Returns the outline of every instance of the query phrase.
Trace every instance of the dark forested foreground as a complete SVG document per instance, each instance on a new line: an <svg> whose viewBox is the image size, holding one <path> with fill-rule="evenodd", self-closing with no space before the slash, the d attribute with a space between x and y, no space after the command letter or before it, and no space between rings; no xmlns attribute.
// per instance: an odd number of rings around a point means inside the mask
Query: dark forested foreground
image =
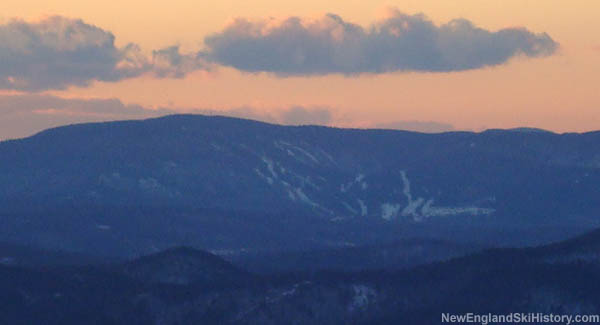
<svg viewBox="0 0 600 325"><path fill-rule="evenodd" d="M65 256L44 254L51 259L36 263L18 264L20 251L13 250L13 259L4 258L4 266L0 266L0 324L297 324L440 324L442 312L457 313L486 313L537 312L561 314L598 314L600 308L600 230L567 241L536 248L494 249L450 260L402 270L369 270L358 272L328 271L259 275L245 271L212 254L188 248L176 248L130 261L86 266L75 265L80 256L68 256L69 266L65 266ZM58 263L52 263L52 258L59 258ZM3 255L11 250L4 248Z"/></svg>

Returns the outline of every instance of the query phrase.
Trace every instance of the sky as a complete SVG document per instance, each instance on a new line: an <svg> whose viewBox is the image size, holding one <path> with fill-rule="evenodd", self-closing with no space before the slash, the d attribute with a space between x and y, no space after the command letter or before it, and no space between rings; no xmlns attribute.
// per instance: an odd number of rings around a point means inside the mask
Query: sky
<svg viewBox="0 0 600 325"><path fill-rule="evenodd" d="M536 127L559 132L582 132L600 129L600 19L600 1L591 0L459 0L455 1L427 0L383 1L329 0L194 1L190 0L155 1L3 0L0 4L0 140L28 136L49 127L82 122L145 118L177 113L223 114L285 124L317 124L342 127L410 129L429 133L456 130L479 131L490 128Z"/></svg>

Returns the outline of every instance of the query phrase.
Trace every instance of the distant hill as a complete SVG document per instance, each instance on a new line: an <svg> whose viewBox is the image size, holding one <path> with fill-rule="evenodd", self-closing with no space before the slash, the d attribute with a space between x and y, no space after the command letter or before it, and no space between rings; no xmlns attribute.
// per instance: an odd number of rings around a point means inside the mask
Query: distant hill
<svg viewBox="0 0 600 325"><path fill-rule="evenodd" d="M481 133L457 132L426 134L402 131L341 129L313 126L283 126L226 117L191 115L176 115L156 119L74 125L47 130L29 138L0 142L0 241L99 255L132 256L151 253L173 246L191 246L227 255L283 249L288 251L317 250L390 243L411 238L425 238L491 245L526 245L547 243L600 226L600 133L558 134L543 132L486 131Z"/></svg>
<svg viewBox="0 0 600 325"><path fill-rule="evenodd" d="M233 284L250 278L249 274L235 267L221 258L210 253L186 247L177 247L161 252L139 258L123 265L121 272L139 281L154 283L163 283L185 285L193 284L198 285L213 285L217 283L224 283Z"/></svg>

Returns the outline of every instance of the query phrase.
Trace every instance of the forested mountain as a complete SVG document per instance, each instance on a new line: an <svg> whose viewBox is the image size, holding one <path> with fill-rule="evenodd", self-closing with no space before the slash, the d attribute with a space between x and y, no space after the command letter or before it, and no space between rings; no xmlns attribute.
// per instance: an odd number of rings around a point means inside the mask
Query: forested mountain
<svg viewBox="0 0 600 325"><path fill-rule="evenodd" d="M341 129L312 126L281 126L234 118L185 115L146 120L74 125L48 130L28 138L0 143L0 241L107 256L134 256L182 245L205 249L224 255L282 249L288 251L386 244L413 238L425 238L491 245L520 245L542 243L563 238L599 226L600 133L558 134L521 129L431 134L386 130Z"/></svg>

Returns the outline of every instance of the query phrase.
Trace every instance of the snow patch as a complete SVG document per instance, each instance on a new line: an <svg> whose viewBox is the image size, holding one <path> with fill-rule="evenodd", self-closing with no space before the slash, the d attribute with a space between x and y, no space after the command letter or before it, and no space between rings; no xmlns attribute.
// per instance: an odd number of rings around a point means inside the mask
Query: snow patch
<svg viewBox="0 0 600 325"><path fill-rule="evenodd" d="M464 215L466 214L475 216L480 215L489 215L495 212L495 209L489 208L483 208L474 206L456 207L433 207L434 200L433 198L426 201L421 197L413 200L410 184L406 171L401 171L401 175L403 183L403 193L407 200L407 204L404 208L401 213L402 216L411 217L418 222L430 217L439 217L457 215ZM389 214L381 215L384 219L388 220Z"/></svg>
<svg viewBox="0 0 600 325"><path fill-rule="evenodd" d="M359 184L362 190L366 190L368 188L368 184L362 180L366 179L365 178L365 175L361 173L356 176L353 181L343 184L340 185L340 192L345 193L351 189L355 184Z"/></svg>
<svg viewBox="0 0 600 325"><path fill-rule="evenodd" d="M317 203L311 199L304 193L303 189L298 187L292 188L288 182L282 181L282 183L287 189L288 196L293 202L298 200L314 208L319 209L329 214L334 214L331 210L321 206Z"/></svg>
<svg viewBox="0 0 600 325"><path fill-rule="evenodd" d="M284 150L284 146L288 148L285 148L285 149L288 155L289 155L298 159L298 158L294 152L294 151L298 152L311 160L315 163L319 164L320 162L314 155L310 153L306 150L300 147L294 145L290 143L283 141L275 141L275 146L281 150Z"/></svg>
<svg viewBox="0 0 600 325"><path fill-rule="evenodd" d="M361 211L361 216L367 216L368 212L368 209L363 200L358 199L357 201L358 201Z"/></svg>
<svg viewBox="0 0 600 325"><path fill-rule="evenodd" d="M296 201L297 197L296 199L296 196L292 190L288 189L287 191L288 195L288 197L291 199L289 200Z"/></svg>
<svg viewBox="0 0 600 325"><path fill-rule="evenodd" d="M295 191L296 196L302 201L305 203L314 207L319 207L319 205L313 201L303 192L301 188L296 188Z"/></svg>
<svg viewBox="0 0 600 325"><path fill-rule="evenodd" d="M266 180L268 184L272 185L274 182L272 178L267 176L262 173L259 169L255 168L254 170L256 174L260 176L262 178Z"/></svg>
<svg viewBox="0 0 600 325"><path fill-rule="evenodd" d="M314 162L318 164L319 162L320 164L319 160L307 151L299 147L295 147L297 146L293 147L296 149L306 156Z"/></svg>
<svg viewBox="0 0 600 325"><path fill-rule="evenodd" d="M414 201L411 192L411 185L406 172L401 170L400 174L402 178L403 184L403 193L407 201L407 205L404 208L401 213L402 216L410 216L416 219L420 217L418 216L417 210L424 200L423 198L418 198ZM382 213L382 218L387 220L391 220L391 218L386 218ZM392 216L395 217L397 216L397 213ZM383 205L382 208L383 211Z"/></svg>
<svg viewBox="0 0 600 325"><path fill-rule="evenodd" d="M301 187L305 187L303 186L307 185L317 190L321 190L321 187L316 184L313 181L310 176L305 176L299 175L295 173L290 171L289 173L291 174L300 181L301 185Z"/></svg>
<svg viewBox="0 0 600 325"><path fill-rule="evenodd" d="M322 149L319 148L319 150L332 164L337 165L336 161L335 161L331 155Z"/></svg>
<svg viewBox="0 0 600 325"><path fill-rule="evenodd" d="M347 203L346 202L342 202L342 203L347 210L351 212L351 213L356 215L357 213L358 215L358 211L352 207Z"/></svg>
<svg viewBox="0 0 600 325"><path fill-rule="evenodd" d="M281 296L290 296L295 294L297 289L297 285L294 286L294 287L289 290L282 292Z"/></svg>
<svg viewBox="0 0 600 325"><path fill-rule="evenodd" d="M426 203L421 210L421 215L424 217L433 217L454 215L461 214L469 214L474 216L479 215L488 215L492 214L496 210L489 208L482 208L473 206L469 207L433 207L432 205L434 201L433 199L429 199Z"/></svg>
<svg viewBox="0 0 600 325"><path fill-rule="evenodd" d="M376 294L375 290L365 285L353 285L352 287L354 294L351 304L348 308L350 311L354 311L358 309L364 309L368 306L370 302L376 298Z"/></svg>
<svg viewBox="0 0 600 325"><path fill-rule="evenodd" d="M401 214L403 215L401 216L411 216L415 218L419 217L417 210L424 200L423 198L418 198L417 200L413 201L408 201L407 205L403 210Z"/></svg>
<svg viewBox="0 0 600 325"><path fill-rule="evenodd" d="M271 174L274 179L278 179L278 175L275 170L273 161L269 159L266 157L262 157L262 161L266 164L268 170Z"/></svg>
<svg viewBox="0 0 600 325"><path fill-rule="evenodd" d="M381 217L384 219L389 221L397 217L398 213L400 209L400 204L397 204L385 203L381 205L381 210L382 212Z"/></svg>
<svg viewBox="0 0 600 325"><path fill-rule="evenodd" d="M356 176L355 181L357 183L361 182L365 177L365 175L364 174L360 174Z"/></svg>

